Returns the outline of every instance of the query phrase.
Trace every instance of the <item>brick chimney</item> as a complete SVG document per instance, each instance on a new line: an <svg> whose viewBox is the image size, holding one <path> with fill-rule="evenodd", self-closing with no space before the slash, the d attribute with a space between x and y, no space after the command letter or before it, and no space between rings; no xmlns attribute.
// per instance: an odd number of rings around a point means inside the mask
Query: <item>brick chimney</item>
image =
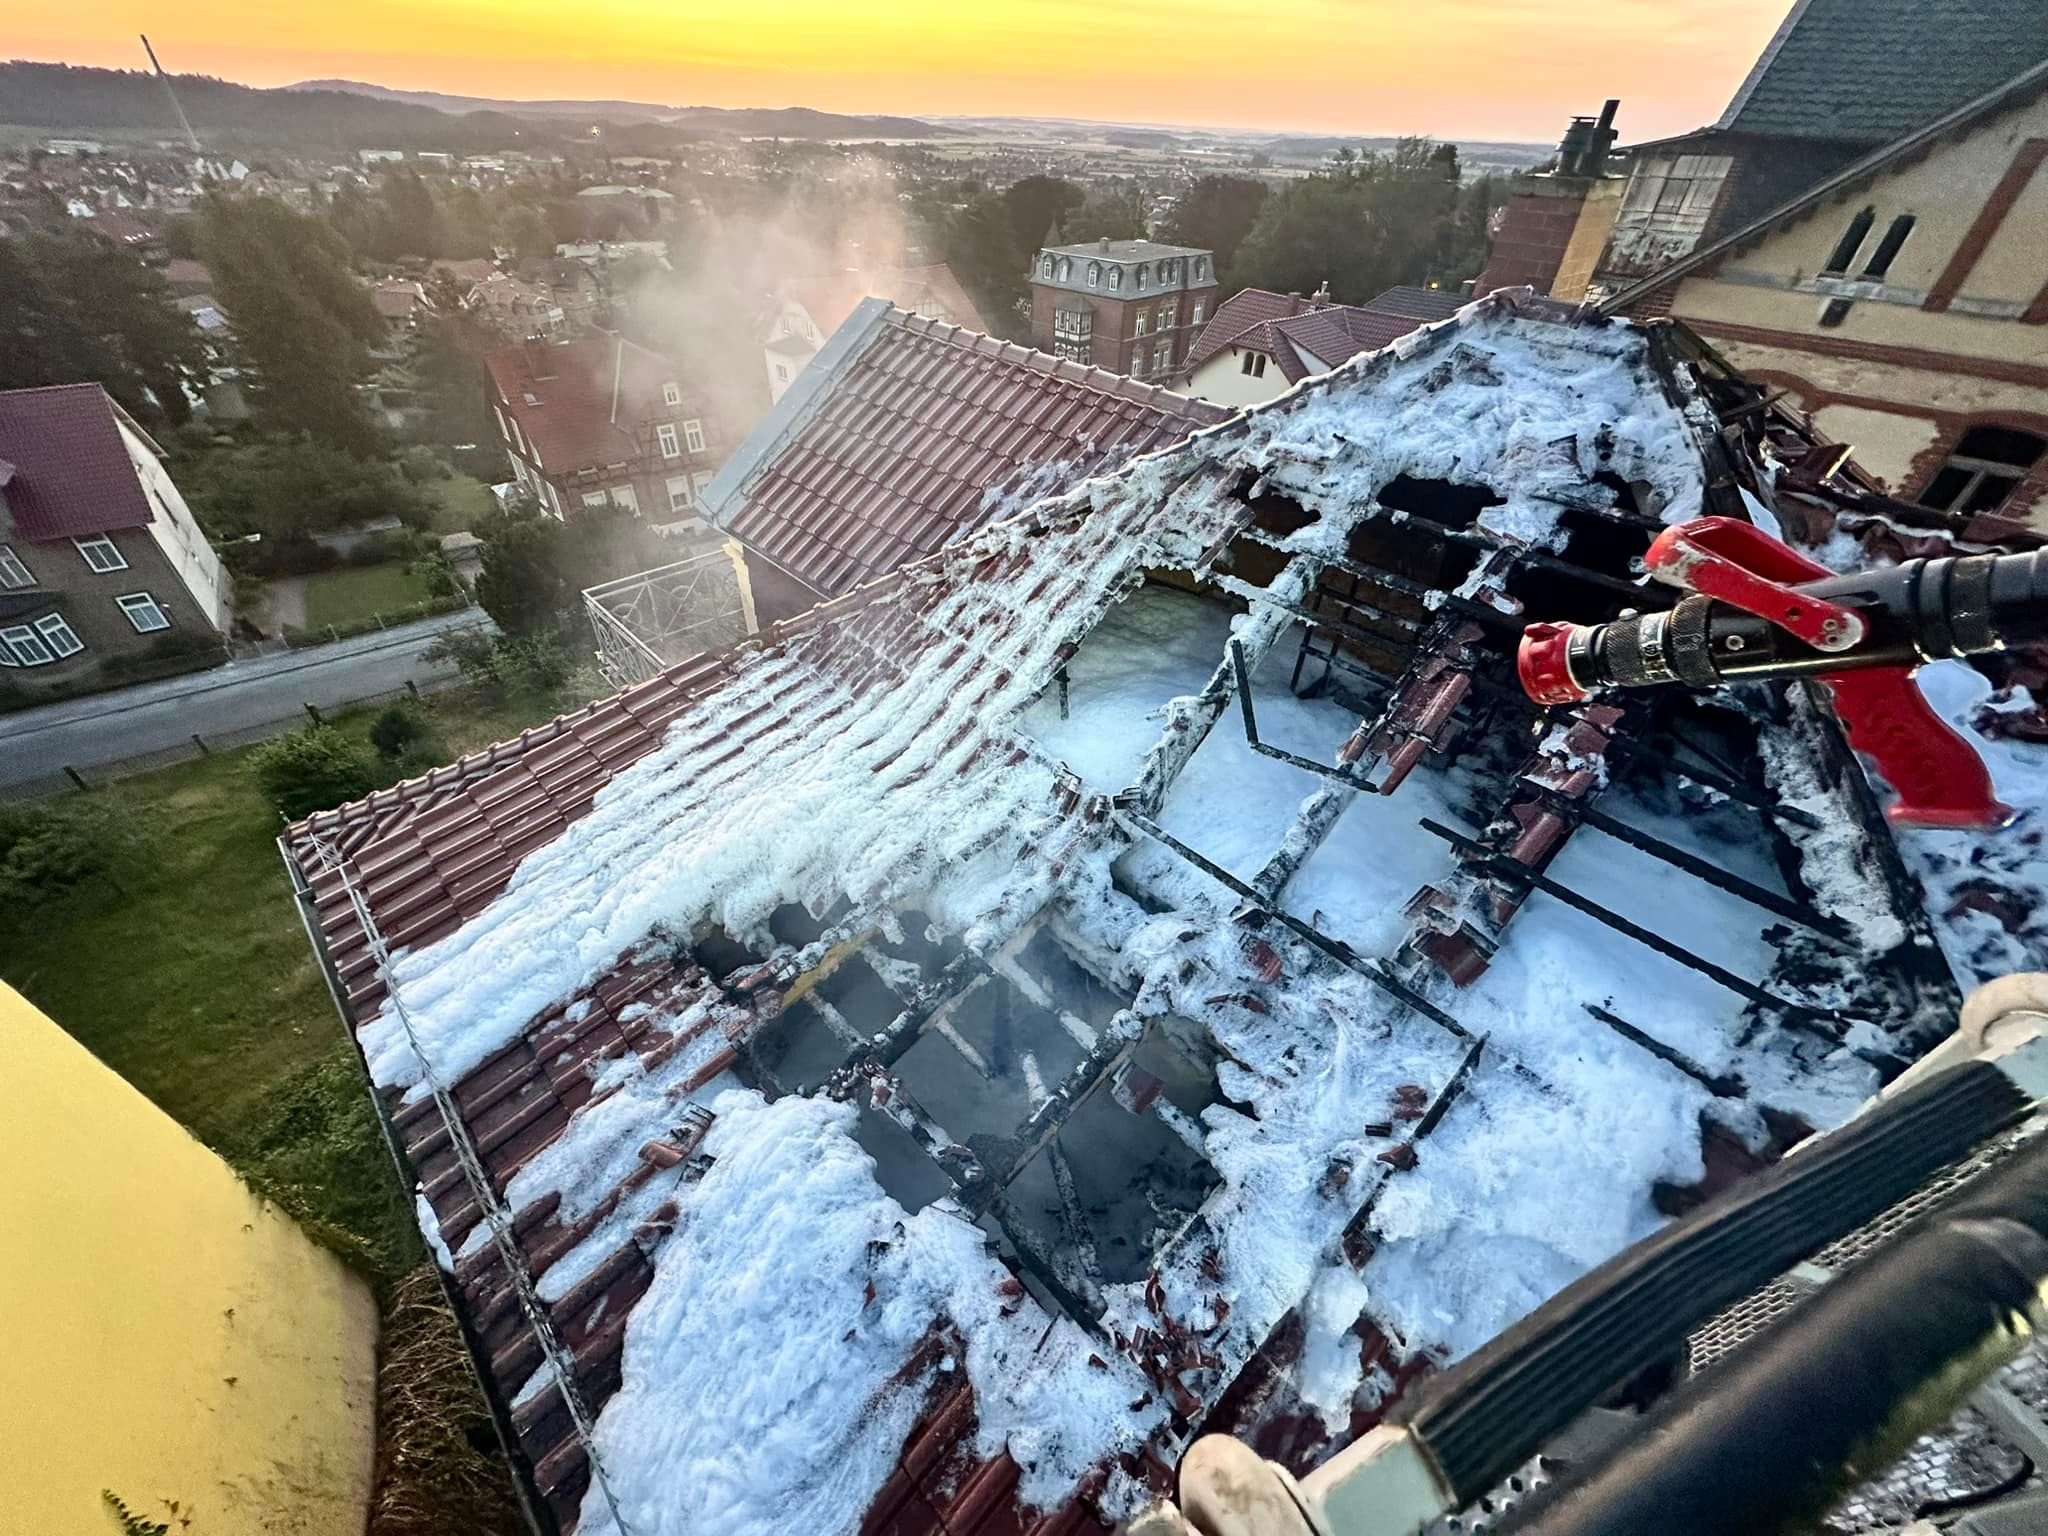
<svg viewBox="0 0 2048 1536"><path fill-rule="evenodd" d="M1486 267L1473 288L1479 296L1503 287L1532 286L1539 294L1571 299L1583 298L1592 265L1605 241L1605 227L1593 227L1603 218L1610 227L1624 180L1606 175L1607 160L1616 136L1613 124L1619 101L1608 100L1597 118L1575 117L1565 132L1554 168L1518 178L1501 215ZM1570 262L1564 284L1558 282L1584 218L1590 221L1580 241L1594 245L1588 258Z"/></svg>
<svg viewBox="0 0 2048 1536"><path fill-rule="evenodd" d="M530 376L537 381L556 377L551 346L539 335L529 335L524 344L525 360Z"/></svg>

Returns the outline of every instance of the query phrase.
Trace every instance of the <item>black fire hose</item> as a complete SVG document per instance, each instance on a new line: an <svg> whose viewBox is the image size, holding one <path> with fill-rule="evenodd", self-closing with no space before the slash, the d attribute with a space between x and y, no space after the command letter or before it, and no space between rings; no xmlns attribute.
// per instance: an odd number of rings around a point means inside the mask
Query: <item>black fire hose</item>
<svg viewBox="0 0 2048 1536"><path fill-rule="evenodd" d="M1757 1536L1806 1531L1847 1492L1884 1470L1914 1438L1945 1422L1964 1396L2025 1346L2048 1311L2048 1139L2034 1144L1774 1324L1722 1363L1678 1388L1620 1446L1530 1504L1501 1530L1507 1536Z"/></svg>

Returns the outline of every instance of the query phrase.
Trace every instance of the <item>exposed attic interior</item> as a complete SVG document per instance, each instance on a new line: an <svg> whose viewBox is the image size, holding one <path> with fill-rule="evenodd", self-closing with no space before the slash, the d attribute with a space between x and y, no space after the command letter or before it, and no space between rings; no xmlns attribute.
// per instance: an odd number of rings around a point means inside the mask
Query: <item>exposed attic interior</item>
<svg viewBox="0 0 2048 1536"><path fill-rule="evenodd" d="M705 1467L739 1459L770 1409L807 1426L775 1475L859 1485L825 1526L966 1501L1089 1522L1135 1506L1202 1429L1232 1430L1299 1468L1378 1420L1401 1393L1684 1205L1844 1114L1949 1018L1954 996L1862 773L1806 703L1761 692L1715 703L1676 693L1539 714L1514 685L1513 637L1527 617L1599 618L1651 602L1632 563L1667 517L1692 515L1715 473L1760 484L1706 423L1755 397L1712 398L1652 333L1489 307L1110 477L1047 500L732 654L702 658L424 792L300 834L315 908L374 1075L425 1184L422 1223L442 1244L544 1498L566 1529L613 1530L589 1447L640 1509L670 1508L657 1442ZM582 1428L525 1327L507 1261L528 1273L596 1429ZM490 1187L466 1181L421 1058L443 1071ZM348 868L400 956L387 972L366 955L339 884Z"/></svg>

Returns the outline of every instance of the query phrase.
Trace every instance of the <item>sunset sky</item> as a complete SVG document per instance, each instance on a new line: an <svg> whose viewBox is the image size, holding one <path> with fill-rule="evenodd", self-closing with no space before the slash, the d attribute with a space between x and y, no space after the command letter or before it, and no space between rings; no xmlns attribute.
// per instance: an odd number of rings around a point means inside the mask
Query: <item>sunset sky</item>
<svg viewBox="0 0 2048 1536"><path fill-rule="evenodd" d="M136 34L147 29L167 68L270 86L324 76L483 96L613 98L724 106L803 105L850 112L1068 116L1124 121L1497 139L1554 140L1567 117L1619 95L1624 141L1676 133L1717 117L1791 0L989 0L766 0L720 5L664 0L362 0L328 5L272 0L75 0L15 8L4 49L16 57L116 67L144 64Z"/></svg>

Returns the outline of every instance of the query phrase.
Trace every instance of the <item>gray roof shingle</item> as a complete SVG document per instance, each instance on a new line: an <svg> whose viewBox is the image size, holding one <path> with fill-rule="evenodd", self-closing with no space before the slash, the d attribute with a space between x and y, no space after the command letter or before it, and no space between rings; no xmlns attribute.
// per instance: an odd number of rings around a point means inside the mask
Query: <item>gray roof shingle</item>
<svg viewBox="0 0 2048 1536"><path fill-rule="evenodd" d="M2048 56L2048 0L1830 0L1798 0L1718 123L1719 128L1738 133L1873 145L1892 140L1985 93Z"/></svg>

